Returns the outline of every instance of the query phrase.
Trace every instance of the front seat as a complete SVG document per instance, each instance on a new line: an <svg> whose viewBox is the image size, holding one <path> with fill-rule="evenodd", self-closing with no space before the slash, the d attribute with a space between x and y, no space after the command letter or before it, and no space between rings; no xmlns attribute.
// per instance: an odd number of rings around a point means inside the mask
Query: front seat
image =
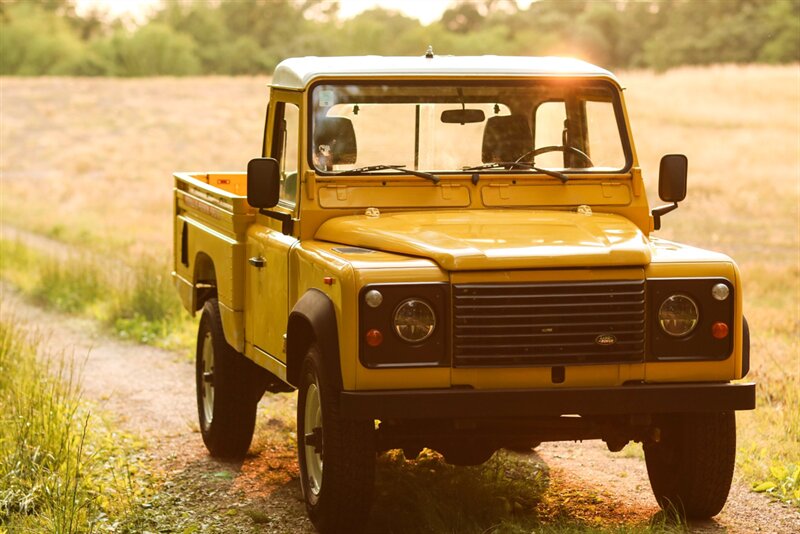
<svg viewBox="0 0 800 534"><path fill-rule="evenodd" d="M326 117L315 120L313 137L315 161L319 160L322 165L317 165L325 170L331 170L333 165L342 165L355 164L357 157L357 145L353 125L350 119L343 117Z"/></svg>
<svg viewBox="0 0 800 534"><path fill-rule="evenodd" d="M508 115L506 116L495 116L488 119L484 130L482 150L482 159L483 163L502 162L513 162L532 150L533 142L531 131L528 122L524 117L517 115Z"/></svg>

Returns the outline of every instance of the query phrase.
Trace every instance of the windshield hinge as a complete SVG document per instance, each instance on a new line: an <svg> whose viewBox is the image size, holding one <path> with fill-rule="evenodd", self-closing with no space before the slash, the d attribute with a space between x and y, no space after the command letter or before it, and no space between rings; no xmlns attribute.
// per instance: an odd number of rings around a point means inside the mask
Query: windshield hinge
<svg viewBox="0 0 800 534"><path fill-rule="evenodd" d="M642 190L643 188L642 173L641 168L635 167L631 170L632 187L633 195L637 198L641 196L643 192Z"/></svg>
<svg viewBox="0 0 800 534"><path fill-rule="evenodd" d="M316 183L316 175L314 171L308 170L305 173L305 182L304 180L308 200L314 200L315 195Z"/></svg>

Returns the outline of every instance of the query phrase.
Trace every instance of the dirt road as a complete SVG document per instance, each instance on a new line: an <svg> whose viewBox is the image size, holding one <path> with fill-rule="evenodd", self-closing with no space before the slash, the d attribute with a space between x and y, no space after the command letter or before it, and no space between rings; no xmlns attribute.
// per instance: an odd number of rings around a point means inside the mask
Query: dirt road
<svg viewBox="0 0 800 534"><path fill-rule="evenodd" d="M261 403L258 427L251 453L242 463L229 463L212 460L206 453L197 429L193 365L175 353L121 341L102 335L93 322L44 311L28 303L6 287L1 288L4 314L10 313L48 335L49 347L83 362L83 386L86 397L113 416L122 428L144 437L153 464L164 487L147 506L145 528L154 532L187 532L300 533L313 532L302 503L292 439L275 439L276 435L293 437L290 420L295 398L290 394L266 397ZM546 500L546 509L562 518L606 525L644 525L659 512L649 488L644 462L639 458L610 455L601 443L557 443L541 445L535 455L549 467L551 481ZM736 482L724 510L715 520L689 525L690 532L763 533L800 533L800 512L749 491L743 483Z"/></svg>

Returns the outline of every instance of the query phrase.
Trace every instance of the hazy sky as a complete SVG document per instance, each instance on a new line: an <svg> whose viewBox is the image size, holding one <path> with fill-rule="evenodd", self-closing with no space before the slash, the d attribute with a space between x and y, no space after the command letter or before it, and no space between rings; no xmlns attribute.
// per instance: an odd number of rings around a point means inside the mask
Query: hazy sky
<svg viewBox="0 0 800 534"><path fill-rule="evenodd" d="M409 16L419 19L424 25L439 19L445 10L452 4L455 0L339 0L341 18L350 18L367 9L377 6L399 11ZM99 7L107 11L114 16L129 14L137 20L142 20L150 9L162 2L159 0L77 0L78 13L93 7ZM520 0L516 3L522 7L529 5L531 0Z"/></svg>

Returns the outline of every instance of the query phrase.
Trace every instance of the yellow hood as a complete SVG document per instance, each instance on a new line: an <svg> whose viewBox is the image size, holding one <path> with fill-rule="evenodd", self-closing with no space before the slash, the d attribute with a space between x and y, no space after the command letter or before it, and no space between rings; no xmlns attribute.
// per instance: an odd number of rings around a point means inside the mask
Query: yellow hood
<svg viewBox="0 0 800 534"><path fill-rule="evenodd" d="M450 211L401 212L371 217L362 215L341 217L328 220L317 230L316 239L408 255L430 258L448 271L568 267L641 266L650 263L650 250L646 237L633 223L621 216L610 214L583 215L575 212L504 210L456 210Z"/></svg>

